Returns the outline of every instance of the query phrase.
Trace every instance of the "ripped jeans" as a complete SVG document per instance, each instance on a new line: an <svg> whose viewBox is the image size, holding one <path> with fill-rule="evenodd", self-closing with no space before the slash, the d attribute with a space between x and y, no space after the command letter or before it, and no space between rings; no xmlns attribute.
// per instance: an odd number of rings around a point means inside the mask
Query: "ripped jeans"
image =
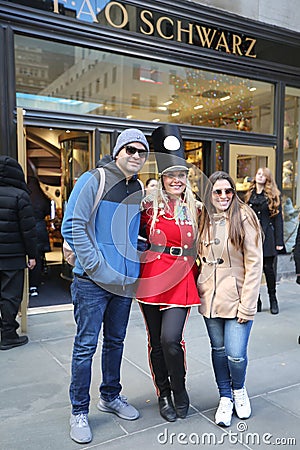
<svg viewBox="0 0 300 450"><path fill-rule="evenodd" d="M232 391L243 388L245 381L247 365L248 364L247 353L248 342L253 322L252 320L242 324L238 323L236 319L210 318L204 318L210 340L212 352L211 353L213 367L220 397L227 397L232 399Z"/></svg>

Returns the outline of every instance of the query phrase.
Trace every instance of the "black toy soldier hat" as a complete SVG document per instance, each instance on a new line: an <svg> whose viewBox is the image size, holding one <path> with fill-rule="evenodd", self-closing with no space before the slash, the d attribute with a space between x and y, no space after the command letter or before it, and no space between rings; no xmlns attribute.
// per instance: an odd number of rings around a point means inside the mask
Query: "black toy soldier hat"
<svg viewBox="0 0 300 450"><path fill-rule="evenodd" d="M159 173L162 174L167 171L182 170L189 171L185 158L184 149L184 145L179 127L173 124L167 124L159 127L152 132L152 141Z"/></svg>

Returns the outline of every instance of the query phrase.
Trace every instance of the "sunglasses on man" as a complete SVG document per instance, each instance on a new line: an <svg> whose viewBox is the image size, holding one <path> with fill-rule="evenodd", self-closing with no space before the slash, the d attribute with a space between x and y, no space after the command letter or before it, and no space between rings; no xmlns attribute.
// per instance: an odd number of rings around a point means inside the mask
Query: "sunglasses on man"
<svg viewBox="0 0 300 450"><path fill-rule="evenodd" d="M147 153L147 151L143 148L144 149L137 148L131 145L128 145L124 147L127 154L127 155L131 156L135 155L136 151L138 153L139 157L144 158L146 157Z"/></svg>

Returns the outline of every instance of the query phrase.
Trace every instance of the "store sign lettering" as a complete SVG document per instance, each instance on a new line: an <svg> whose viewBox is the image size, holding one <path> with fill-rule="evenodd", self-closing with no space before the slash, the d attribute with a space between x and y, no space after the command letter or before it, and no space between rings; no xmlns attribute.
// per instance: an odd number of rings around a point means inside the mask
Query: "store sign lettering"
<svg viewBox="0 0 300 450"><path fill-rule="evenodd" d="M256 39L245 36L241 36L232 32L228 32L202 25L193 23L189 23L184 27L181 20L172 18L167 16L162 16L156 19L152 10L143 9L139 13L140 24L136 31L147 36L158 36L165 40L181 42L186 42L191 45L201 46L201 47L221 51L231 54L253 58L256 58L255 49ZM130 16L126 7L121 2L113 1L106 4L104 11L104 16L108 24L114 28L123 29L129 24ZM82 20L86 20L87 16L95 23L100 23L97 16L98 12L94 10L92 5L91 0L80 0L77 10L77 19ZM54 12L59 14L59 0L54 0ZM115 21L116 14L111 11L118 12L118 22Z"/></svg>

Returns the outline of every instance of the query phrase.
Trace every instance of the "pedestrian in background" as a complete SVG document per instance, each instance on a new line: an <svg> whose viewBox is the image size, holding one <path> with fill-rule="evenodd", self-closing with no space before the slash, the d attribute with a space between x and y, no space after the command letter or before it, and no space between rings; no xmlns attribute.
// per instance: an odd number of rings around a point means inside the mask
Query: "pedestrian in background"
<svg viewBox="0 0 300 450"><path fill-rule="evenodd" d="M0 287L1 337L0 350L7 350L28 343L28 337L24 335L20 336L16 333L19 325L16 319L23 295L24 277L24 269L28 267L31 271L35 267L36 261L36 247L37 243L36 236L35 222L33 210L30 200L28 188L26 184L23 170L19 163L14 159L8 156L0 156Z"/></svg>
<svg viewBox="0 0 300 450"><path fill-rule="evenodd" d="M45 253L51 251L49 238L45 218L51 214L51 200L43 191L40 185L38 178L34 176L28 176L28 180L27 182L30 192L30 197L32 204L36 222L37 244L37 252L36 265L34 269L29 272L29 292L31 297L38 296L38 289L41 283L42 273L45 267Z"/></svg>
<svg viewBox="0 0 300 450"><path fill-rule="evenodd" d="M196 284L197 268L195 261L197 252L195 243L198 224L198 212L195 199L188 181L188 170L184 156L184 148L179 128L173 124L157 128L152 135L152 141L155 151L158 168L161 175L158 188L151 198L145 198L142 207L141 227L145 230L150 247L142 256L141 274L136 297L140 304L148 335L148 343L149 362L154 383L157 391L160 414L166 420L172 422L179 418L185 418L189 408L189 398L186 388L186 369L185 346L183 334L191 306L200 304Z"/></svg>
<svg viewBox="0 0 300 450"><path fill-rule="evenodd" d="M300 284L300 222L298 226L297 232L294 249L293 251L295 264L296 274L296 283L299 284ZM299 215L299 222L300 220L300 213Z"/></svg>
<svg viewBox="0 0 300 450"><path fill-rule="evenodd" d="M234 406L237 416L241 419L247 419L251 414L251 407L245 384L247 365L247 351L249 338L256 310L256 304L261 281L262 269L262 240L261 229L256 216L249 206L243 203L238 197L233 179L226 173L219 171L212 174L209 178L203 201L203 207L200 218L199 237L199 255L201 259L200 273L197 284L201 301L199 309L204 318L210 340L212 361L220 398L219 404L215 416L215 423L222 426L230 426Z"/></svg>
<svg viewBox="0 0 300 450"><path fill-rule="evenodd" d="M146 196L150 195L154 195L156 193L158 186L158 180L155 178L150 178L146 180L145 186Z"/></svg>
<svg viewBox="0 0 300 450"><path fill-rule="evenodd" d="M277 186L270 169L266 168L259 168L254 178L250 183L249 189L245 195L244 200L253 210L256 214L260 222L264 234L263 251L263 270L266 278L271 314L278 314L279 310L278 301L276 295L276 273L274 265L277 254L284 249L282 207L281 203L280 192ZM260 312L262 308L262 302L259 294L257 305L257 311Z"/></svg>
<svg viewBox="0 0 300 450"><path fill-rule="evenodd" d="M99 333L103 323L102 366L102 382L99 387L100 399L97 406L99 410L115 414L122 419L133 420L139 418L139 412L121 395L120 372L124 342L134 290L133 286L139 275L139 261L137 253L137 244L140 220L140 206L143 195L143 189L137 178L137 174L143 166L148 156L149 148L148 143L142 132L136 129L126 129L118 137L112 153L112 158L106 158L97 165L105 170L103 175L96 169L85 173L78 179L69 198L62 226L62 235L75 252L76 260L73 271L74 277L71 288L77 332L74 341L72 361L72 375L70 389L70 398L72 406L70 438L79 443L89 443L92 439L92 433L88 421L92 360L97 348ZM100 182L100 176L105 176L104 189L97 207L93 209Z"/></svg>

